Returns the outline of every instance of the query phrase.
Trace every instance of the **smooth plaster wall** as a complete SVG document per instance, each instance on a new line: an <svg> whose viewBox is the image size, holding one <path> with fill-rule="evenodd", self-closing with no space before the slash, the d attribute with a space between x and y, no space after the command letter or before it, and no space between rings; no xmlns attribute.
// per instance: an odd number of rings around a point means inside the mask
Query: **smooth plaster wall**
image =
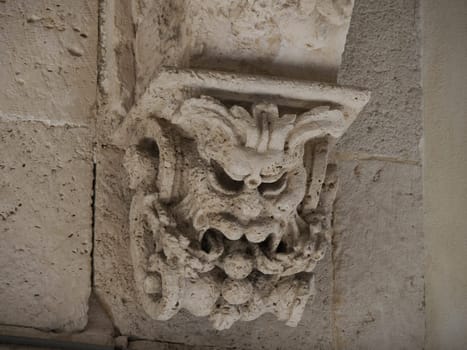
<svg viewBox="0 0 467 350"><path fill-rule="evenodd" d="M434 0L424 0L422 4L422 25L423 39L422 80L424 95L423 111L424 123L424 213L426 248L428 254L426 279L427 331L427 349L467 349L467 343L467 112L467 2L463 0L438 1Z"/></svg>

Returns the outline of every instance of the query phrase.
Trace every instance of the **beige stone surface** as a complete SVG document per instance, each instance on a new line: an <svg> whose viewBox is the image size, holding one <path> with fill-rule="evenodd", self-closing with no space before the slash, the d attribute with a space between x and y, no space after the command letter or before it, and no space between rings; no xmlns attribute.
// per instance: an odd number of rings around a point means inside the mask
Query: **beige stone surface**
<svg viewBox="0 0 467 350"><path fill-rule="evenodd" d="M467 179L467 51L467 45L461 44L467 41L467 2L460 0L445 2L429 0L422 2L423 48L422 72L424 91L424 155L424 211L427 258L426 264L427 342L426 347L431 350L442 349L458 350L467 348Z"/></svg>
<svg viewBox="0 0 467 350"><path fill-rule="evenodd" d="M302 0L251 1L193 0L188 2L185 11L186 25L190 31L190 66L271 75L320 81L335 81L344 46L354 1Z"/></svg>
<svg viewBox="0 0 467 350"><path fill-rule="evenodd" d="M113 325L106 313L102 308L94 294L91 294L89 300L88 321L85 329L79 332L52 332L35 328L20 326L6 326L0 325L0 339L5 339L1 337L17 337L16 342L25 342L26 339L36 343L48 344L74 344L79 347L79 344L107 347L112 347L117 343L114 339L114 330ZM3 345L7 349L12 348L25 349L30 347L18 345Z"/></svg>
<svg viewBox="0 0 467 350"><path fill-rule="evenodd" d="M182 344L145 341L139 340L141 341L134 341L129 343L128 350L218 350L227 349L222 347L202 346L194 346Z"/></svg>
<svg viewBox="0 0 467 350"><path fill-rule="evenodd" d="M331 346L330 294L331 288L330 253L316 269L316 299L307 306L302 321L297 328L284 327L282 323L269 316L262 317L255 321L235 324L230 330L220 332L213 330L207 318L196 318L183 311L169 321L165 322L151 320L137 303L129 246L130 242L127 219L131 194L124 185L127 180L122 162L124 152L114 147L104 146L98 159L98 164L97 189L95 247L95 281L97 293L103 302L105 309L112 310L113 321L122 334L148 339L193 345L228 347L237 346L243 349L301 349L310 345L325 349Z"/></svg>
<svg viewBox="0 0 467 350"><path fill-rule="evenodd" d="M401 159L419 160L419 146L422 135L421 106L419 18L419 0L400 0L380 1L356 0L338 78L339 84L347 84L364 87L373 92L371 100L359 117L339 143L338 150L351 157L355 154L390 157Z"/></svg>
<svg viewBox="0 0 467 350"><path fill-rule="evenodd" d="M19 119L26 120L32 119L57 120L78 124L87 124L91 122L96 99L97 23L97 0L72 0L58 1L48 0L42 1L28 0L8 1L0 1L0 79L2 86L0 90L1 118Z"/></svg>
<svg viewBox="0 0 467 350"><path fill-rule="evenodd" d="M92 163L89 128L80 128L47 126L39 122L0 122L0 129L0 225L1 238L0 245L0 324L18 325L69 331L82 329L86 325L90 284L92 239L91 235L92 195Z"/></svg>
<svg viewBox="0 0 467 350"><path fill-rule="evenodd" d="M334 340L337 349L422 349L425 335L424 322L424 261L422 221L422 199L421 166L394 162L368 161L347 161L340 163L340 186L335 206L334 222L336 231L333 241L334 250L333 255L334 270L333 305Z"/></svg>

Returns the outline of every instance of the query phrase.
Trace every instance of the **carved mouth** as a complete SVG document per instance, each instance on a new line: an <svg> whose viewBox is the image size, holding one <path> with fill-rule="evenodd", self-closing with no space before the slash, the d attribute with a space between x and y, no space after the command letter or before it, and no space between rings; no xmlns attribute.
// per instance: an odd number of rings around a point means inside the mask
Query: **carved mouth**
<svg viewBox="0 0 467 350"><path fill-rule="evenodd" d="M211 229L221 233L225 237L230 240L235 241L245 237L249 242L256 243L260 243L266 240L269 236L273 234L281 236L286 225L279 221L268 218L261 218L247 224L241 223L229 214L212 214L207 218L209 229Z"/></svg>

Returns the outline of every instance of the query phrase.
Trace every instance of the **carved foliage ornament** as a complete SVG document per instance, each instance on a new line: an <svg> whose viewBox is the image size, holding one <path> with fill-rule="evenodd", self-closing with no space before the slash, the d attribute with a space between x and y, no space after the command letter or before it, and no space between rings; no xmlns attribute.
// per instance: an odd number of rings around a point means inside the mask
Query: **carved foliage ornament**
<svg viewBox="0 0 467 350"><path fill-rule="evenodd" d="M253 320L265 313L271 313L290 326L297 326L307 302L314 294L313 268L323 256L330 238L332 207L336 192L335 165L328 162L329 151L336 139L342 135L369 99L369 94L365 91L322 84L214 72L171 69L164 71L156 78L114 136L115 143L126 149L125 162L134 196L131 204L130 219L131 253L138 300L147 314L155 320L168 320L182 308L197 316L209 316L215 329L227 329L235 322Z"/></svg>

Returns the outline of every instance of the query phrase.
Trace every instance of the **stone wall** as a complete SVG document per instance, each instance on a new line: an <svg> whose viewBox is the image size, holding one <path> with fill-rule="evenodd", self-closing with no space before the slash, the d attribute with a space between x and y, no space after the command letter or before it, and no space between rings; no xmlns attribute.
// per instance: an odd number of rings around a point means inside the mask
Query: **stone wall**
<svg viewBox="0 0 467 350"><path fill-rule="evenodd" d="M424 341L424 239L422 227L422 167L419 146L422 137L420 63L419 11L418 1L356 1L338 81L343 84L364 85L372 91L372 97L364 111L344 136L337 149L340 162L340 187L336 204L333 262L334 275L333 296L333 315L336 347L344 349L375 348L383 349L402 348L422 348Z"/></svg>
<svg viewBox="0 0 467 350"><path fill-rule="evenodd" d="M93 165L92 145L94 134L96 95L97 19L97 1L25 1L0 1L0 79L2 87L0 93L0 231L2 235L0 246L0 323L60 331L79 331L87 324L88 299L91 291Z"/></svg>
<svg viewBox="0 0 467 350"><path fill-rule="evenodd" d="M356 0L350 17L348 1L339 2L347 9L334 18L325 1L245 1L225 2L144 0L136 1L100 0L19 0L0 0L0 141L0 334L51 338L65 340L113 345L129 343L129 349L241 348L296 349L425 348L425 320L436 326L454 312L455 305L435 304L435 300L463 299L458 293L438 294L445 280L430 279L432 309L425 318L425 259L423 225L422 159L420 148L422 134L419 0ZM334 156L339 165L339 189L335 207L333 245L316 269L317 296L308 306L298 328L288 328L268 315L250 323L239 323L227 331L213 331L207 321L181 313L169 322L150 321L136 302L128 236L131 193L123 163L124 151L112 144L111 137L162 65L224 69L243 72L281 75L365 87L372 91L371 101L338 144ZM425 187L443 181L445 163L429 163L433 179L425 175ZM448 256L434 233L429 228L431 244L428 249L433 256ZM462 234L446 248L462 256ZM425 191L431 199L424 211L434 209L440 192ZM452 107L462 98L460 86L449 92ZM432 133L425 151L436 152L436 140L443 136ZM449 338L452 328L462 335L463 318L459 315L457 326L444 330ZM428 88L430 100L442 104L444 97L436 101L438 90ZM438 332L431 344L450 344ZM426 214L425 218L430 227L444 230ZM426 66L443 53L433 50ZM447 111L461 117L462 108ZM432 8L427 5L430 20L435 17ZM450 216L443 216L440 221L455 220ZM459 43L466 33L457 32ZM461 224L450 231L462 232ZM450 79L456 74L442 70ZM437 77L426 80L435 86ZM462 123L458 118L452 132ZM326 15L334 19L329 27ZM92 289L98 297L89 299ZM314 3L322 3L316 13Z"/></svg>

